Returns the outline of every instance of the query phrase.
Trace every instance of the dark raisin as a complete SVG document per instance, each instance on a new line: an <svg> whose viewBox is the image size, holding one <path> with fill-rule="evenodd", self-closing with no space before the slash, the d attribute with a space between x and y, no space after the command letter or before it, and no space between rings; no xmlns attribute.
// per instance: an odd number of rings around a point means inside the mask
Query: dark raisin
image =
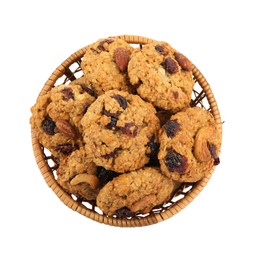
<svg viewBox="0 0 254 260"><path fill-rule="evenodd" d="M155 136L154 133L147 144L150 149L150 151L151 151L149 155L148 155L150 159L149 164L149 166L155 166L159 165L159 161L157 156L159 151L160 144L157 142L155 142Z"/></svg>
<svg viewBox="0 0 254 260"><path fill-rule="evenodd" d="M164 49L164 47L160 45L156 45L155 48L156 51L162 55L165 56L168 54L168 51Z"/></svg>
<svg viewBox="0 0 254 260"><path fill-rule="evenodd" d="M179 174L183 174L185 171L187 167L187 158L184 156L178 153L172 149L170 149L165 157L165 163L170 172L178 172Z"/></svg>
<svg viewBox="0 0 254 260"><path fill-rule="evenodd" d="M53 135L55 134L55 130L56 126L54 121L48 116L47 115L43 121L42 120L42 124L41 126L43 130L46 134Z"/></svg>
<svg viewBox="0 0 254 260"><path fill-rule="evenodd" d="M212 157L214 160L214 165L218 165L220 162L220 160L216 152L216 146L213 144L208 143L208 148L210 152Z"/></svg>
<svg viewBox="0 0 254 260"><path fill-rule="evenodd" d="M109 111L104 108L103 109L102 114L108 116L109 117L113 117L118 118L118 116L123 112L119 111L115 112L117 113L113 113Z"/></svg>
<svg viewBox="0 0 254 260"><path fill-rule="evenodd" d="M129 218L133 216L133 213L126 207L122 207L124 208L121 208L117 210L116 211L115 213L117 218L122 218L120 219L125 218Z"/></svg>
<svg viewBox="0 0 254 260"><path fill-rule="evenodd" d="M90 95L94 97L97 97L96 93L94 91L94 89L93 91L90 87L89 89L85 84L79 84L83 90L84 91L88 93Z"/></svg>
<svg viewBox="0 0 254 260"><path fill-rule="evenodd" d="M63 97L64 100L74 99L74 97L73 90L70 88L65 88L61 90L61 92L64 96Z"/></svg>
<svg viewBox="0 0 254 260"><path fill-rule="evenodd" d="M113 158L117 155L118 151L122 150L121 149L120 147L116 148L111 152L111 153L103 155L102 157L105 159L108 159Z"/></svg>
<svg viewBox="0 0 254 260"><path fill-rule="evenodd" d="M106 39L102 41L101 41L98 46L98 49L102 51L105 51L105 49L103 45L106 43L110 44L111 43L115 41L112 39Z"/></svg>
<svg viewBox="0 0 254 260"><path fill-rule="evenodd" d="M76 145L73 146L72 144L60 144L55 147L54 148L55 151L63 153L64 155L68 155L72 153L74 151L78 149L78 146Z"/></svg>
<svg viewBox="0 0 254 260"><path fill-rule="evenodd" d="M121 174L110 170L107 170L103 167L99 166L96 171L96 175L100 181L102 186L103 186L114 178L120 175Z"/></svg>
<svg viewBox="0 0 254 260"><path fill-rule="evenodd" d="M88 111L86 110L90 107L89 106L88 104L84 104L83 107L82 113L83 115Z"/></svg>
<svg viewBox="0 0 254 260"><path fill-rule="evenodd" d="M214 165L216 166L220 164L220 160L219 157L218 157L214 159Z"/></svg>
<svg viewBox="0 0 254 260"><path fill-rule="evenodd" d="M180 126L176 120L168 120L166 124L164 126L165 131L168 137L173 138L176 134L177 132L180 128Z"/></svg>
<svg viewBox="0 0 254 260"><path fill-rule="evenodd" d="M118 94L110 97L114 98L119 104L120 106L121 107L125 110L127 107L127 103L126 99L122 96Z"/></svg>
<svg viewBox="0 0 254 260"><path fill-rule="evenodd" d="M122 132L123 133L129 136L134 137L136 136L138 132L138 127L133 123L135 122L131 122L129 123L125 123L125 126L124 127L120 127L120 129Z"/></svg>
<svg viewBox="0 0 254 260"><path fill-rule="evenodd" d="M163 66L166 71L171 74L179 72L178 71L178 66L176 61L169 57L165 58L165 59L163 63Z"/></svg>
<svg viewBox="0 0 254 260"><path fill-rule="evenodd" d="M173 115L171 111L163 110L159 110L156 114L156 115L159 119L160 120L160 124L162 127L165 123L166 125L166 123L172 115Z"/></svg>
<svg viewBox="0 0 254 260"><path fill-rule="evenodd" d="M111 119L110 123L105 126L107 129L112 130L116 130L117 129L116 124L117 124L118 118L112 116Z"/></svg>

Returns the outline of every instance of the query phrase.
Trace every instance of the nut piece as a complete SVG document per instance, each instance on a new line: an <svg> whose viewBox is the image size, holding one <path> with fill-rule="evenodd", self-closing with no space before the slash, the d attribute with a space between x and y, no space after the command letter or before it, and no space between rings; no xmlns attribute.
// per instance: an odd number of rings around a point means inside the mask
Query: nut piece
<svg viewBox="0 0 254 260"><path fill-rule="evenodd" d="M62 119L58 119L56 122L56 126L59 132L68 138L73 139L75 139L77 136L75 128L71 125L69 121Z"/></svg>
<svg viewBox="0 0 254 260"><path fill-rule="evenodd" d="M130 57L128 51L124 48L120 48L120 47L116 49L115 49L114 53L114 57L113 57L117 66L121 72L125 72L127 69L128 64Z"/></svg>
<svg viewBox="0 0 254 260"><path fill-rule="evenodd" d="M209 147L210 142L212 139L216 134L216 129L213 127L202 127L197 133L194 142L194 155L198 161L202 162L206 162L213 158L210 150Z"/></svg>
<svg viewBox="0 0 254 260"><path fill-rule="evenodd" d="M164 47L160 45L156 45L155 48L156 51L160 54L164 56L166 56L168 53L168 51L164 49Z"/></svg>
<svg viewBox="0 0 254 260"><path fill-rule="evenodd" d="M176 60L183 70L187 71L191 71L192 69L192 64L188 59L187 57L186 57L182 54L178 52L175 52L174 55Z"/></svg>
<svg viewBox="0 0 254 260"><path fill-rule="evenodd" d="M173 74L178 72L178 66L175 60L174 60L170 57L166 57L168 58L165 58L163 65L164 68L168 73Z"/></svg>
<svg viewBox="0 0 254 260"><path fill-rule="evenodd" d="M150 195L147 195L142 198L136 202L132 205L131 204L130 210L133 212L137 212L138 210L142 210L144 211L146 209L147 205L150 205L155 203L157 198L156 199L156 195L152 194L148 194Z"/></svg>
<svg viewBox="0 0 254 260"><path fill-rule="evenodd" d="M79 174L75 176L70 182L71 185L77 185L81 183L86 183L90 185L92 189L97 189L99 187L100 183L99 179L94 175L84 174Z"/></svg>

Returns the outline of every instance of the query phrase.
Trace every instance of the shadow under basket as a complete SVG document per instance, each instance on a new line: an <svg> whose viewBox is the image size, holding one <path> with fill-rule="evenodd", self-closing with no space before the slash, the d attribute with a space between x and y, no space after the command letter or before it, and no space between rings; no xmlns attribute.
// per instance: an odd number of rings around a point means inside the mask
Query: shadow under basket
<svg viewBox="0 0 254 260"><path fill-rule="evenodd" d="M173 196L168 202L155 208L149 214L138 214L134 216L126 218L119 218L115 216L109 217L102 213L102 211L92 202L81 200L72 194L67 194L56 181L56 172L57 165L50 153L41 145L36 137L34 129L31 129L33 150L36 162L43 177L47 184L64 204L73 210L95 221L113 226L126 227L137 227L155 224L170 218L183 209L201 192L208 182L211 177L215 167L213 167L208 175L201 180L195 183L183 183L178 187ZM192 70L195 83L192 95L191 106L198 106L212 113L219 130L220 136L222 136L222 124L219 110L215 99L209 84L195 65L192 65ZM55 70L46 82L39 95L45 94L55 86L62 84L68 84L82 75L81 62L87 46L74 53L69 57L59 66ZM134 46L142 48L142 45L155 41L145 37L129 35L115 36L124 40Z"/></svg>

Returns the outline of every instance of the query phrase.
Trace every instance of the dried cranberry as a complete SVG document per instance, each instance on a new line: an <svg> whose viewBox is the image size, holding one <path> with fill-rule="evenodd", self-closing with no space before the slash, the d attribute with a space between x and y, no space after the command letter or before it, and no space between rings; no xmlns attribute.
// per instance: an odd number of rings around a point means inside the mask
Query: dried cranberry
<svg viewBox="0 0 254 260"><path fill-rule="evenodd" d="M102 186L103 186L114 178L120 175L121 174L110 170L107 170L103 167L99 166L96 171L96 175L100 181Z"/></svg>
<svg viewBox="0 0 254 260"><path fill-rule="evenodd" d="M94 89L93 91L92 89L87 87L85 84L79 84L83 90L84 91L88 93L90 95L94 97L96 97L97 96L95 92L94 93Z"/></svg>
<svg viewBox="0 0 254 260"><path fill-rule="evenodd" d="M72 153L74 151L78 149L78 146L76 145L73 146L72 144L60 144L55 147L54 148L55 151L63 153L64 155L68 155Z"/></svg>
<svg viewBox="0 0 254 260"><path fill-rule="evenodd" d="M176 120L168 120L166 124L165 123L164 128L166 132L167 136L171 138L175 136L177 132L180 128L180 126Z"/></svg>
<svg viewBox="0 0 254 260"><path fill-rule="evenodd" d="M220 160L216 152L216 146L213 144L208 143L208 148L210 152L212 157L214 160L214 165L218 165L220 162Z"/></svg>
<svg viewBox="0 0 254 260"><path fill-rule="evenodd" d="M42 120L42 124L41 126L45 133L50 135L54 135L55 134L55 130L56 126L54 121L48 116L47 115L43 121Z"/></svg>
<svg viewBox="0 0 254 260"><path fill-rule="evenodd" d="M111 153L103 155L102 157L105 159L108 159L113 158L117 155L118 151L122 150L120 149L122 148L118 147L114 149Z"/></svg>
<svg viewBox="0 0 254 260"><path fill-rule="evenodd" d="M126 207L125 207L118 209L115 213L117 218L129 218L133 216L133 213Z"/></svg>
<svg viewBox="0 0 254 260"><path fill-rule="evenodd" d="M166 71L171 74L177 73L178 72L178 68L177 63L176 61L169 57L165 58L165 59L163 63L163 66Z"/></svg>
<svg viewBox="0 0 254 260"><path fill-rule="evenodd" d="M168 51L164 49L164 47L160 45L156 45L155 48L156 51L160 54L164 56L166 56L168 53Z"/></svg>
<svg viewBox="0 0 254 260"><path fill-rule="evenodd" d="M174 172L178 172L179 174L183 174L185 171L187 167L187 158L184 156L176 152L175 150L171 149L170 149L164 159L166 165L169 170L169 171Z"/></svg>
<svg viewBox="0 0 254 260"><path fill-rule="evenodd" d="M133 123L135 122L131 122L129 123L125 123L125 126L124 127L120 127L120 129L122 132L123 133L129 136L134 137L136 136L138 132L138 127Z"/></svg>
<svg viewBox="0 0 254 260"><path fill-rule="evenodd" d="M73 90L71 88L67 88L67 87L63 89L62 88L61 92L64 96L63 97L64 100L74 99L74 97Z"/></svg>
<svg viewBox="0 0 254 260"><path fill-rule="evenodd" d="M126 99L122 96L118 94L115 95L110 97L114 98L119 104L120 106L121 107L125 110L127 107L127 103Z"/></svg>
<svg viewBox="0 0 254 260"><path fill-rule="evenodd" d="M174 98L177 99L178 99L179 95L180 94L176 91L174 91L173 94Z"/></svg>

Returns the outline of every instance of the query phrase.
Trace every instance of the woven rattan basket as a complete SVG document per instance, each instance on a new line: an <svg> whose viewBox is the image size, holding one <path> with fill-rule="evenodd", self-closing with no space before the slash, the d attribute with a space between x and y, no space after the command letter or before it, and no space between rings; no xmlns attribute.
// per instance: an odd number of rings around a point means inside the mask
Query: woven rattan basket
<svg viewBox="0 0 254 260"><path fill-rule="evenodd" d="M152 210L150 213L144 215L139 214L134 217L123 219L115 217L109 217L103 214L97 206L87 201L81 201L71 194L66 193L59 185L56 180L56 176L55 171L58 166L51 155L38 141L35 135L34 129L31 129L32 137L32 145L36 162L43 177L47 184L64 204L68 206L71 209L89 218L98 222L114 226L125 227L134 227L150 225L163 221L173 216L184 208L201 192L208 182L214 170L214 166L209 175L195 183L184 183L178 188L173 197L165 204ZM191 106L198 106L210 111L213 115L217 124L221 137L222 135L222 126L220 114L218 107L210 86L202 74L194 64L192 68L195 84L192 95ZM46 82L39 95L43 95L56 85L69 83L82 75L82 71L80 66L82 58L86 51L87 46L74 53L69 57L59 66L55 70ZM137 47L141 47L146 44L155 41L141 36L123 35L121 36L116 36L116 38L120 38Z"/></svg>

